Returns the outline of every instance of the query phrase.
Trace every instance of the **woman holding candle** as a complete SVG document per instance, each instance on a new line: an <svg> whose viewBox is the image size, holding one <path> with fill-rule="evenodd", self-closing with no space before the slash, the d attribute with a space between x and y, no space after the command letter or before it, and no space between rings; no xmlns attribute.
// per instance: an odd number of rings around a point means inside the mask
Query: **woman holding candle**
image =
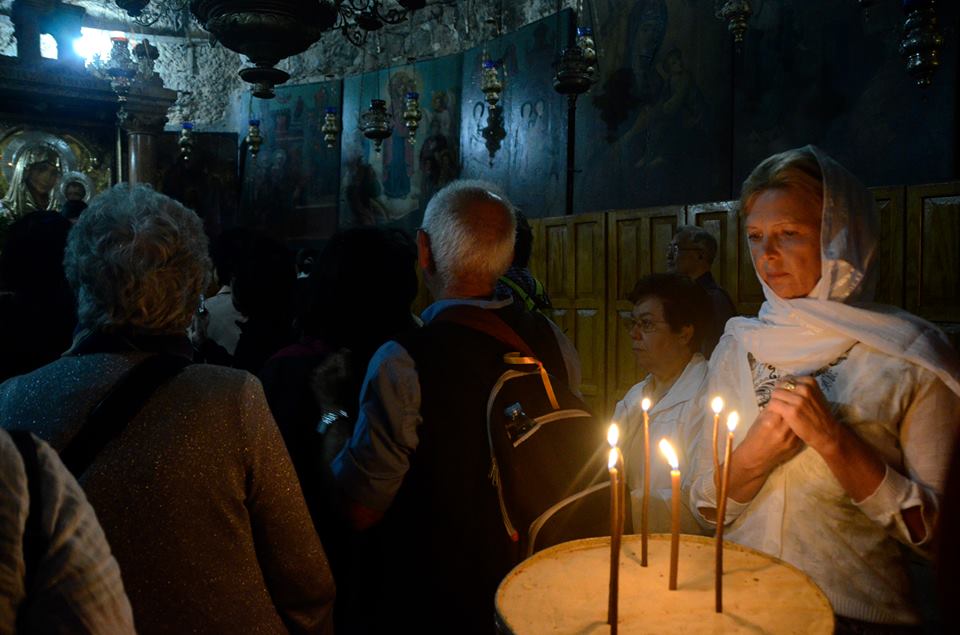
<svg viewBox="0 0 960 635"><path fill-rule="evenodd" d="M960 364L943 335L933 325L898 309L865 303L872 299L878 221L872 196L850 173L815 147L809 146L769 157L756 168L744 184L741 203L752 259L767 298L757 319L731 319L710 363L710 394L721 394L746 422L736 430L726 510L727 538L786 560L804 570L828 595L838 616L838 632L890 632L920 622L910 598L906 566L898 542L926 556L931 546L949 449L960 425ZM692 506L705 522L713 523L717 501L707 440L691 496Z"/></svg>
<svg viewBox="0 0 960 635"><path fill-rule="evenodd" d="M697 454L692 449L698 437L700 398L703 392L708 365L699 351L703 336L710 321L711 304L705 291L689 278L676 274L654 274L640 279L628 298L635 303L631 315L625 322L633 342L633 348L639 366L648 372L645 378L633 387L616 407L614 419L624 427L622 447L625 456L627 485L631 493L634 527L641 527L645 456L642 400L647 397L652 403L649 412L649 439L670 438L685 465ZM655 458L651 476L648 526L651 532L670 531L670 477ZM688 509L683 504L681 526L684 533L704 533ZM685 476L683 491L688 492L692 479Z"/></svg>

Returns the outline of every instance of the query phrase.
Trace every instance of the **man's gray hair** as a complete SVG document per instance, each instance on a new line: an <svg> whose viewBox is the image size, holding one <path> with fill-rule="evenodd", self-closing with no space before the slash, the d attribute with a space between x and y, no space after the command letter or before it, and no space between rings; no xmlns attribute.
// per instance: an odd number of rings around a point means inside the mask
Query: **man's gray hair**
<svg viewBox="0 0 960 635"><path fill-rule="evenodd" d="M136 333L165 334L183 333L211 277L212 266L208 254L208 242L199 216L176 201L143 185L130 186L121 184L95 197L69 234L64 261L66 276L77 297L79 323L83 328L104 332L122 331Z"/></svg>
<svg viewBox="0 0 960 635"><path fill-rule="evenodd" d="M506 272L512 262L516 227L516 214L514 206L496 186L480 180L458 180L447 185L432 197L425 210L422 227L429 237L433 257L442 286L465 283L494 286L498 278Z"/></svg>
<svg viewBox="0 0 960 635"><path fill-rule="evenodd" d="M718 243L712 234L708 231L700 227L691 225L685 225L678 228L676 235L676 240L687 239L702 251L708 264L712 264L716 256L718 249Z"/></svg>

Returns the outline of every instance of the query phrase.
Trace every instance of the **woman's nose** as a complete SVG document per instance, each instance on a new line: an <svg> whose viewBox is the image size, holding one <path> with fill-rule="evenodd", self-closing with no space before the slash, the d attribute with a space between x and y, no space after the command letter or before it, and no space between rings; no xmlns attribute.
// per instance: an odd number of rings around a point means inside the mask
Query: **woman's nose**
<svg viewBox="0 0 960 635"><path fill-rule="evenodd" d="M765 257L769 258L772 257L778 253L778 243L774 237L766 236L762 239L761 246L761 254Z"/></svg>

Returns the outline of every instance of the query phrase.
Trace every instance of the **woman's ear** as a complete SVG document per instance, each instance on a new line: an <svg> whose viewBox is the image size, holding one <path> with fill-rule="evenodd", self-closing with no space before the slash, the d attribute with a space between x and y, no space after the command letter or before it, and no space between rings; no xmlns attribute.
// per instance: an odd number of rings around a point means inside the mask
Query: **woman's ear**
<svg viewBox="0 0 960 635"><path fill-rule="evenodd" d="M687 325L681 326L681 328L678 332L678 336L681 342L685 345L689 346L694 334L694 329L693 325Z"/></svg>

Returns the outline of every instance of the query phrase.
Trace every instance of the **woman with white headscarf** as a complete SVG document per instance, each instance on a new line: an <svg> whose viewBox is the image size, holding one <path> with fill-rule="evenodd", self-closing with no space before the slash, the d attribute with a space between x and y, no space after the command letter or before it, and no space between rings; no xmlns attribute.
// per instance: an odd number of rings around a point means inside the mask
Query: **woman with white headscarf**
<svg viewBox="0 0 960 635"><path fill-rule="evenodd" d="M898 632L920 622L910 597L907 569L899 543L929 557L950 449L960 427L960 362L942 333L930 323L896 308L872 304L874 263L877 243L877 214L871 194L845 169L812 145L769 157L745 180L741 200L751 255L766 298L757 318L732 318L710 362L709 394L721 394L746 424L736 429L726 516L728 539L774 555L803 569L826 592L838 617L838 633ZM710 458L701 457L702 470L691 489L691 507L706 523L714 524L717 497ZM701 452L711 453L709 440L701 444Z"/></svg>

